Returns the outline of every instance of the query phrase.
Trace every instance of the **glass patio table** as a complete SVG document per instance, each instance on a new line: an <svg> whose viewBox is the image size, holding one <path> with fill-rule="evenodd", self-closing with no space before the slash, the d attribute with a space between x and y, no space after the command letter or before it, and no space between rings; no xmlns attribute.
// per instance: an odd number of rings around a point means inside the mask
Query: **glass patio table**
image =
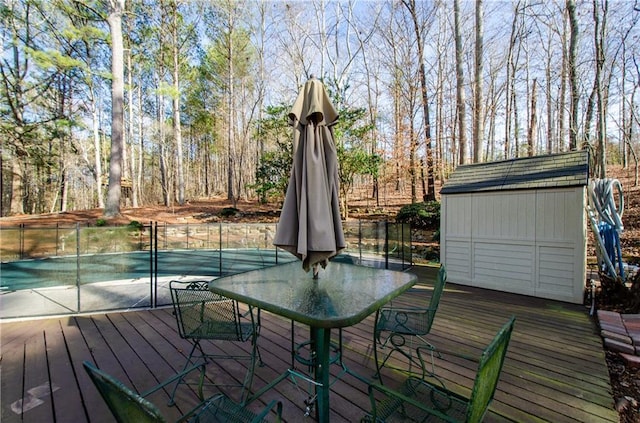
<svg viewBox="0 0 640 423"><path fill-rule="evenodd" d="M331 361L331 329L339 329L357 324L386 303L404 292L416 283L417 277L410 273L332 262L320 274L318 279L313 279L312 272L305 273L299 261L285 264L224 277L211 281L208 286L211 291L309 326L314 345L315 357L313 361L318 421L328 423L330 406L329 401L329 365ZM255 399L288 376L289 372L285 373L255 394L250 400Z"/></svg>

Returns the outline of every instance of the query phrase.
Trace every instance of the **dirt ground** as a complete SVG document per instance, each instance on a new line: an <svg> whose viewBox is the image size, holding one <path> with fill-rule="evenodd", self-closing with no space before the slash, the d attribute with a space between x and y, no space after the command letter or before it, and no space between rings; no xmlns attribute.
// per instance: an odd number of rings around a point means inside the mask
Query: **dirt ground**
<svg viewBox="0 0 640 423"><path fill-rule="evenodd" d="M167 207L158 205L123 209L120 217L108 220L107 225L125 225L132 221L137 221L144 224L152 221L171 224L182 223L240 222L277 222L279 218L279 204L260 204L256 202L240 201L235 204L238 212L226 217L222 210L235 206L225 198L214 198L204 200L192 200L182 206ZM624 196L623 232L620 236L624 262L640 266L640 186L635 186L634 170L613 167L608 170L610 178L618 179L622 184ZM610 373L613 393L613 400L620 414L620 423L640 423L640 369L629 367L617 353L607 352L607 361ZM0 227L13 227L23 224L27 226L50 226L80 223L84 225L95 225L98 220L104 218L102 209L36 215L25 215L0 218ZM402 205L410 202L406 195L384 195L381 202L385 206L379 206L365 195L354 195L350 205L350 219L393 219ZM599 301L600 307L604 309L617 309L617 305ZM593 238L590 233L589 256L594 256ZM615 311L626 312L618 309Z"/></svg>
<svg viewBox="0 0 640 423"><path fill-rule="evenodd" d="M640 368L629 367L617 352L606 351L606 358L609 370L615 406L619 413L621 423L640 423ZM609 172L609 177L618 179L622 184L624 195L624 212L622 218L624 229L621 235L621 242L623 262L631 264L640 265L640 186L635 185L635 174L633 169L625 170L618 168L612 168ZM617 303L609 303L606 298L601 300L600 309L608 309L624 313L629 311L620 308ZM593 246L592 238L589 245Z"/></svg>

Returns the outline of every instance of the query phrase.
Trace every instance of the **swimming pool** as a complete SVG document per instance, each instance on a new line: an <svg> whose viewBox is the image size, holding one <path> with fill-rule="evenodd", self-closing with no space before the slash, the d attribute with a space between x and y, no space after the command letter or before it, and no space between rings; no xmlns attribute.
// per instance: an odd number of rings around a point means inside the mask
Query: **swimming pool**
<svg viewBox="0 0 640 423"><path fill-rule="evenodd" d="M42 228L34 227L0 228L2 243L0 247L0 319L20 318L146 307L157 307L172 304L167 284L173 279L213 279L217 277L266 267L295 260L294 256L273 246L274 224L236 224L160 225L153 223L139 227L66 227ZM363 265L404 270L411 265L410 229L408 225L385 222L349 221L343 225L348 246L346 251L334 259Z"/></svg>
<svg viewBox="0 0 640 423"><path fill-rule="evenodd" d="M167 285L170 280L204 279L209 280L225 275L266 267L296 259L289 254L278 254L277 250L235 249L231 250L189 250L159 251L155 257L148 252L137 252L102 254L13 261L0 264L0 319L12 318L143 307L154 307L172 304Z"/></svg>

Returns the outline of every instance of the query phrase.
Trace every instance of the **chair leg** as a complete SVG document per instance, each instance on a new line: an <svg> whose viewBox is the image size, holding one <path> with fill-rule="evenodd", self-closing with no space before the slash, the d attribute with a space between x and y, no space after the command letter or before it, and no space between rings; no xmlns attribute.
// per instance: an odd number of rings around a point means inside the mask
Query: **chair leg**
<svg viewBox="0 0 640 423"><path fill-rule="evenodd" d="M259 368L264 366L264 363L262 359L260 349L258 343L257 345L258 338L256 335L256 339L253 341L251 342L255 344L256 353L257 355Z"/></svg>
<svg viewBox="0 0 640 423"><path fill-rule="evenodd" d="M408 352L401 347L407 345L405 336L396 334L395 336L401 337L402 342L395 341L391 339L393 335L386 338L384 342L380 342L379 335L374 338L374 359L376 363L376 372L373 377L378 379L382 385L381 370L385 365L394 352L398 352L409 361L409 372L412 373L414 364L420 368L421 375L423 379L427 376L435 376L435 357L436 347L420 336L416 336L421 343L416 342L413 336L410 336L411 339L408 345ZM426 363L421 352L425 349L429 351L431 362L431 367L430 371L426 369ZM382 348L391 348L380 364L378 357L378 344ZM391 345L388 346L389 341Z"/></svg>
<svg viewBox="0 0 640 423"><path fill-rule="evenodd" d="M242 391L241 404L245 405L250 397L255 370L256 356L258 356L260 365L261 366L263 365L262 360L260 356L260 351L257 342L257 337L255 334L254 337L251 341L252 349L251 355L250 362L248 366L247 373L243 382Z"/></svg>
<svg viewBox="0 0 640 423"><path fill-rule="evenodd" d="M192 358L196 349L200 349L201 355L204 355L200 346L199 341L194 341L192 348L183 368L182 371L183 373L192 363ZM206 366L203 366L203 369L200 376L198 386L198 396L201 401L205 400L204 399L203 391L204 377L205 379ZM168 404L168 406L175 406L175 395L179 385L183 383L185 375L184 375L178 379L172 391ZM204 360L206 365L206 357Z"/></svg>
<svg viewBox="0 0 640 423"><path fill-rule="evenodd" d="M258 307L257 312L257 323L255 326L254 338L251 342L255 342L258 359L258 363L260 367L264 366L264 363L262 359L260 350L259 346L257 342L260 336L261 326L261 311Z"/></svg>
<svg viewBox="0 0 640 423"><path fill-rule="evenodd" d="M381 365L378 359L378 344L381 344L381 347L384 348L388 340L388 339L383 343L380 342L380 333L374 335L373 343L374 355L374 361L376 365L376 372L373 376L374 379L378 379L382 385L381 367L383 367L387 360L390 354L386 357L384 361Z"/></svg>

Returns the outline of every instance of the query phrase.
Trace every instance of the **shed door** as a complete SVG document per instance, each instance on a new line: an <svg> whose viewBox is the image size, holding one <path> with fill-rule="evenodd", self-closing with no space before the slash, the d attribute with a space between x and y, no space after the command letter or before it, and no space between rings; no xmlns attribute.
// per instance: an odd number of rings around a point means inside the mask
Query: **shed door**
<svg viewBox="0 0 640 423"><path fill-rule="evenodd" d="M447 195L443 197L442 244L442 258L447 268L449 280L453 282L516 293L579 303L582 299L586 262L586 231L584 227L584 189L541 190Z"/></svg>

